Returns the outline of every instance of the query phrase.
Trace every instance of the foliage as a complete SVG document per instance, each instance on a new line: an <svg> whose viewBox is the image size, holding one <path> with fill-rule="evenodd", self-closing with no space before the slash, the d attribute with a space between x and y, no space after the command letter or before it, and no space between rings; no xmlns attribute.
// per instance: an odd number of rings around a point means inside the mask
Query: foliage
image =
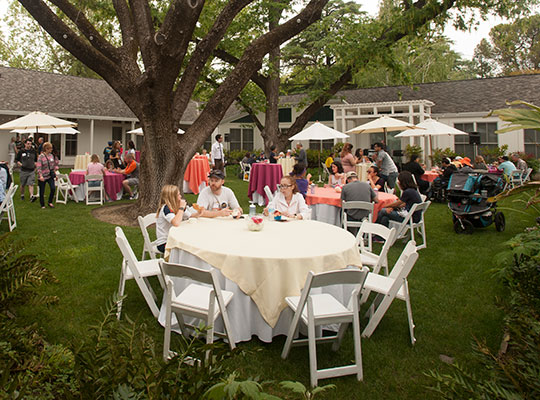
<svg viewBox="0 0 540 400"><path fill-rule="evenodd" d="M505 144L501 146L497 146L493 148L485 147L481 147L479 150L480 153L484 158L487 163L491 163L495 161L497 161L498 158L503 156L507 154L508 148L508 146L509 145Z"/></svg>
<svg viewBox="0 0 540 400"><path fill-rule="evenodd" d="M344 142L337 142L333 147L332 152L337 155L341 153L345 144Z"/></svg>
<svg viewBox="0 0 540 400"><path fill-rule="evenodd" d="M421 156L423 152L422 146L414 145L407 144L406 148L404 152L405 155L409 160L412 155L416 155Z"/></svg>
<svg viewBox="0 0 540 400"><path fill-rule="evenodd" d="M517 152L516 154L527 163L528 167L532 168L532 172L531 175L533 175L538 172L540 171L540 160L536 158L533 154L529 154L522 152Z"/></svg>
<svg viewBox="0 0 540 400"><path fill-rule="evenodd" d="M235 150L225 151L225 157L228 165L232 165L237 164L241 161L248 152L252 155L254 155L258 157L261 152L263 152L263 151L259 149L256 149L252 150Z"/></svg>
<svg viewBox="0 0 540 400"><path fill-rule="evenodd" d="M500 109L492 111L488 116L495 115L504 121L510 122L510 125L504 128L498 130L494 133L503 133L510 132L522 129L535 129L540 130L540 107L520 100L509 102L507 102L507 105L514 106L524 106L526 107Z"/></svg>
<svg viewBox="0 0 540 400"><path fill-rule="evenodd" d="M442 161L443 158L448 157L448 158L455 157L457 154L452 149L448 148L443 149L441 148L435 148L434 150L433 148L433 153L429 156L431 160L433 165L440 165Z"/></svg>
<svg viewBox="0 0 540 400"><path fill-rule="evenodd" d="M325 149L323 149L321 153L320 150L311 149L307 149L306 152L308 164L308 167L313 168L317 168L319 167L321 162L324 162L331 152L331 150Z"/></svg>
<svg viewBox="0 0 540 400"><path fill-rule="evenodd" d="M540 397L540 382L538 378L540 371L540 302L540 293L537 289L540 285L540 230L536 226L511 239L507 244L510 249L499 257L504 264L498 273L509 290L508 296L500 304L506 314L504 341L508 346L508 351L500 351L497 355L484 343L477 340L473 350L485 367L485 372L482 376L472 373L458 364L453 365L451 373L442 373L432 370L428 374L434 382L430 388L445 399L479 398L484 399L496 398L501 399L535 399Z"/></svg>

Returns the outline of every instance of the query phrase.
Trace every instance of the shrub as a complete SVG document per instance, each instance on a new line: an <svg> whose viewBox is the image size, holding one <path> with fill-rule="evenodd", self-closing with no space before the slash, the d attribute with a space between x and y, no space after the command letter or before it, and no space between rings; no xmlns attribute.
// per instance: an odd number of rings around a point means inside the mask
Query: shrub
<svg viewBox="0 0 540 400"><path fill-rule="evenodd" d="M422 147L420 146L407 144L406 148L404 153L408 160L409 159L410 159L412 155L416 155L421 156L423 152Z"/></svg>
<svg viewBox="0 0 540 400"><path fill-rule="evenodd" d="M440 165L442 161L443 158L447 157L449 158L454 157L458 154L449 148L442 149L440 148L435 148L432 155L430 155L431 160L433 165Z"/></svg>
<svg viewBox="0 0 540 400"><path fill-rule="evenodd" d="M508 145L504 144L506 145L498 146L493 148L483 147L480 148L480 153L484 158L487 163L491 163L495 161L500 157L506 155L506 154L508 150Z"/></svg>
<svg viewBox="0 0 540 400"><path fill-rule="evenodd" d="M534 174L540 171L540 160L535 157L534 155L525 153L523 152L519 152L517 153L520 157L520 158L527 162L528 167L532 168L532 174Z"/></svg>

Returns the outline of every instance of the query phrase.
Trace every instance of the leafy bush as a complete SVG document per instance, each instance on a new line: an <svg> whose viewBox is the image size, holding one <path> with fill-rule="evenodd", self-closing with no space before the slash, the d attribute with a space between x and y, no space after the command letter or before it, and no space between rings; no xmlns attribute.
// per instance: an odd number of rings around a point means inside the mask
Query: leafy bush
<svg viewBox="0 0 540 400"><path fill-rule="evenodd" d="M515 237L506 244L511 248L500 257L505 264L498 273L509 290L509 294L501 306L505 312L505 341L508 346L508 351L495 353L483 343L477 340L474 349L475 353L486 368L484 376L476 376L458 364L452 366L453 372L446 374L431 370L428 374L434 381L431 389L446 399L476 398L481 399L540 399L540 334L540 263L540 229L531 227L528 231Z"/></svg>
<svg viewBox="0 0 540 400"><path fill-rule="evenodd" d="M442 161L443 158L447 157L449 158L454 157L458 154L449 148L441 149L443 148L435 148L432 155L430 155L431 160L433 165L440 165Z"/></svg>
<svg viewBox="0 0 540 400"><path fill-rule="evenodd" d="M498 158L503 156L507 154L508 149L508 145L504 144L505 145L494 147L495 148L481 147L479 150L480 153L484 158L487 163L492 163L498 159Z"/></svg>
<svg viewBox="0 0 540 400"><path fill-rule="evenodd" d="M412 147L409 143L406 147L405 151L404 153L408 160L409 159L410 159L412 155L416 155L421 156L423 152L423 150L421 146L416 145L412 145Z"/></svg>
<svg viewBox="0 0 540 400"><path fill-rule="evenodd" d="M258 156L258 155L263 151L259 149L255 149L251 151L245 150L235 150L225 151L225 157L228 165L238 164L244 157L247 152L251 153L252 155L254 154Z"/></svg>
<svg viewBox="0 0 540 400"><path fill-rule="evenodd" d="M534 174L540 172L540 160L535 157L534 155L525 153L523 152L519 152L516 154L518 154L520 158L527 162L528 167L532 168L532 174Z"/></svg>
<svg viewBox="0 0 540 400"><path fill-rule="evenodd" d="M306 152L308 163L308 167L313 168L318 168L320 164L319 163L319 150L307 149ZM320 154L320 163L324 162L331 152L330 150L323 149L323 150Z"/></svg>

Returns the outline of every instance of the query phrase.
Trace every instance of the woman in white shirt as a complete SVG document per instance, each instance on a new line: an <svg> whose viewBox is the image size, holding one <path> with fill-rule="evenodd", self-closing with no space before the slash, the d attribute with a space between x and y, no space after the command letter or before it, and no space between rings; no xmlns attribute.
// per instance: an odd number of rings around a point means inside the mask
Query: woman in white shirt
<svg viewBox="0 0 540 400"><path fill-rule="evenodd" d="M293 176L283 176L280 183L280 191L268 205L264 210L264 216L269 214L269 209L273 209L279 212L280 214L289 218L304 219L311 219L311 211L306 204L304 198L301 193L299 193L296 181Z"/></svg>
<svg viewBox="0 0 540 400"><path fill-rule="evenodd" d="M345 183L345 176L344 171L342 165L339 161L333 161L330 167L330 173L328 181L328 187L343 186Z"/></svg>
<svg viewBox="0 0 540 400"><path fill-rule="evenodd" d="M184 217L184 213L186 212L186 201L183 199L177 186L173 185L165 185L162 190L161 194L160 205L157 212L156 229L156 234L157 238L156 243L157 247L160 252L164 253L166 244L171 226L179 226Z"/></svg>

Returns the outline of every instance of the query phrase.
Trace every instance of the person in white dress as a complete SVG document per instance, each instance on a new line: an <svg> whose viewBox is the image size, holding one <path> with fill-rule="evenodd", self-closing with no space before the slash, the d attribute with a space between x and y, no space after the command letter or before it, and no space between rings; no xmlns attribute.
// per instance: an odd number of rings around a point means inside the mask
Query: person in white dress
<svg viewBox="0 0 540 400"><path fill-rule="evenodd" d="M263 211L264 215L269 215L269 209L272 209L276 211L281 215L289 218L302 219L311 219L311 209L306 204L303 196L298 190L294 177L290 176L283 176L280 183L280 191Z"/></svg>

